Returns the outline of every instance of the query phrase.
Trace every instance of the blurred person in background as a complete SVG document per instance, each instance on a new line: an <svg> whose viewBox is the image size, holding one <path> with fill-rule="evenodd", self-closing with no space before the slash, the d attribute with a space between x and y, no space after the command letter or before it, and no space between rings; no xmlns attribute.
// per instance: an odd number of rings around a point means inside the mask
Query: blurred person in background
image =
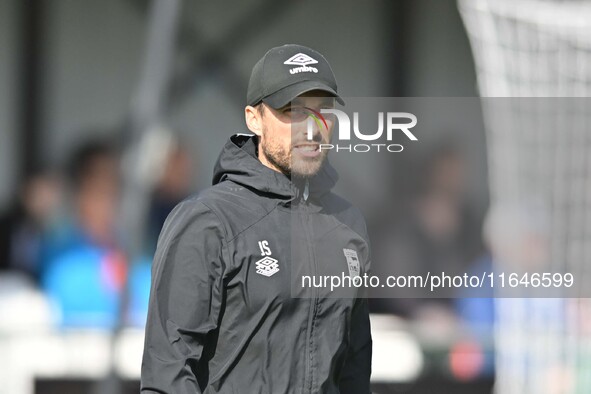
<svg viewBox="0 0 591 394"><path fill-rule="evenodd" d="M42 268L41 263L46 234L56 216L62 195L60 180L55 172L46 167L40 167L30 172L25 178L19 191L18 195L7 211L0 215L0 271L6 271L17 272L26 276L35 284L39 283Z"/></svg>
<svg viewBox="0 0 591 394"><path fill-rule="evenodd" d="M116 211L119 200L119 158L117 150L113 142L97 139L82 143L76 148L67 161L64 172L68 182L68 195L66 205L71 208L66 210L60 219L60 223L50 235L47 249L44 253L44 265L48 266L62 255L82 245L94 245L104 247L113 247L117 244L115 231Z"/></svg>
<svg viewBox="0 0 591 394"><path fill-rule="evenodd" d="M188 150L183 145L182 141L176 141L174 144L167 157L163 173L156 184L152 193L150 202L146 240L146 247L148 255L153 255L155 251L158 237L167 217L174 207L193 192L191 185L194 180L194 170L192 156Z"/></svg>
<svg viewBox="0 0 591 394"><path fill-rule="evenodd" d="M467 200L465 190L467 170L465 160L457 147L452 143L437 144L437 146L423 162L416 176L402 208L396 211L397 217L389 217L382 225L382 242L378 242L377 260L385 263L374 265L376 272L385 277L389 275L424 275L445 272L446 275L459 275L464 273L470 264L482 253L483 247L479 222ZM378 312L387 312L418 319L446 321L452 325L456 318L452 298L407 298L403 289L400 298L374 300Z"/></svg>
<svg viewBox="0 0 591 394"><path fill-rule="evenodd" d="M73 217L65 220L61 229L54 234L52 244L49 248L42 281L44 288L59 313L61 324L65 326L88 327L112 327L117 323L120 298L127 274L127 267L122 247L122 240L117 231L118 210L120 194L119 156L116 146L108 142L96 140L88 142L80 146L73 155L68 166L68 172L71 184L71 202ZM149 286L149 267L144 264L135 267L131 281L132 308L139 308L143 302L146 311ZM146 314L135 313L135 317L141 322Z"/></svg>
<svg viewBox="0 0 591 394"><path fill-rule="evenodd" d="M426 164L424 172L425 176L419 180L419 187L416 200L411 204L412 209L409 221L409 226L421 247L417 249L418 255L418 263L423 271L443 271L453 275L462 274L468 266L482 251L482 246L480 226L475 217L467 200L465 191L467 170L466 163L460 151L454 145L444 145L437 148Z"/></svg>

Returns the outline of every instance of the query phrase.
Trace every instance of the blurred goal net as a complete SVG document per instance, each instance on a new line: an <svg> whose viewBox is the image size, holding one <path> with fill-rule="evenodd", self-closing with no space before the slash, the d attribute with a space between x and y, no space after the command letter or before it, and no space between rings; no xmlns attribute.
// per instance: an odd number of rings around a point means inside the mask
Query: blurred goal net
<svg viewBox="0 0 591 394"><path fill-rule="evenodd" d="M459 9L469 37L475 61L486 126L491 202L486 231L495 262L510 263L503 266L524 271L537 266L548 272L571 272L579 285L576 292L565 292L554 298L495 298L496 392L502 394L591 393L591 303L589 299L591 278L591 98L591 2L570 0L459 0Z"/></svg>

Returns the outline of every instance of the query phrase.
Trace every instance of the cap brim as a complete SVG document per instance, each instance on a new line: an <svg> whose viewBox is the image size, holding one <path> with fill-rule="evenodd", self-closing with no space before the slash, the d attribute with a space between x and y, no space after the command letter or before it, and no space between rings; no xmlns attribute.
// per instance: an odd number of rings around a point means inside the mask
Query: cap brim
<svg viewBox="0 0 591 394"><path fill-rule="evenodd" d="M327 93L332 96L342 105L344 105L344 101L336 92L336 91L329 86L319 81L302 81L286 87L262 99L264 103L276 109L282 108L302 94L315 90L319 90Z"/></svg>

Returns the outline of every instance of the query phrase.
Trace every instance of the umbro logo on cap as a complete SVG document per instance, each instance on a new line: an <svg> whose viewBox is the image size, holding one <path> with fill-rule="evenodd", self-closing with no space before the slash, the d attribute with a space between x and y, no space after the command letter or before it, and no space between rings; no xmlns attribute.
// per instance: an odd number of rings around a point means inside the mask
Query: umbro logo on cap
<svg viewBox="0 0 591 394"><path fill-rule="evenodd" d="M305 72L309 72L318 73L318 69L314 67L308 66L309 65L318 63L318 61L309 56L301 52L294 55L284 62L284 64L289 65L295 65L300 67L292 68L289 70L290 74L295 74Z"/></svg>
<svg viewBox="0 0 591 394"><path fill-rule="evenodd" d="M300 66L319 63L318 62L318 61L307 55L303 53L299 53L295 55L294 55L284 62L284 64L289 65L295 65Z"/></svg>

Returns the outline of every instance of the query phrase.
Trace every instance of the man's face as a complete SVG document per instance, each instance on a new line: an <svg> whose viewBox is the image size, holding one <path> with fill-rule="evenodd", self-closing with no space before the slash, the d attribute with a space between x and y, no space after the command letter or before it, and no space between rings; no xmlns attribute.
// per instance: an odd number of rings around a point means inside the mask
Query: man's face
<svg viewBox="0 0 591 394"><path fill-rule="evenodd" d="M261 124L259 148L259 158L262 163L275 170L291 176L302 177L311 177L317 173L326 157L328 150L320 151L320 144L329 144L335 120L330 116L324 117L319 116L320 109L334 108L334 98L321 96L322 92L310 92L302 95L283 108L275 109L265 105L261 120ZM310 124L312 138L308 139L308 128Z"/></svg>

